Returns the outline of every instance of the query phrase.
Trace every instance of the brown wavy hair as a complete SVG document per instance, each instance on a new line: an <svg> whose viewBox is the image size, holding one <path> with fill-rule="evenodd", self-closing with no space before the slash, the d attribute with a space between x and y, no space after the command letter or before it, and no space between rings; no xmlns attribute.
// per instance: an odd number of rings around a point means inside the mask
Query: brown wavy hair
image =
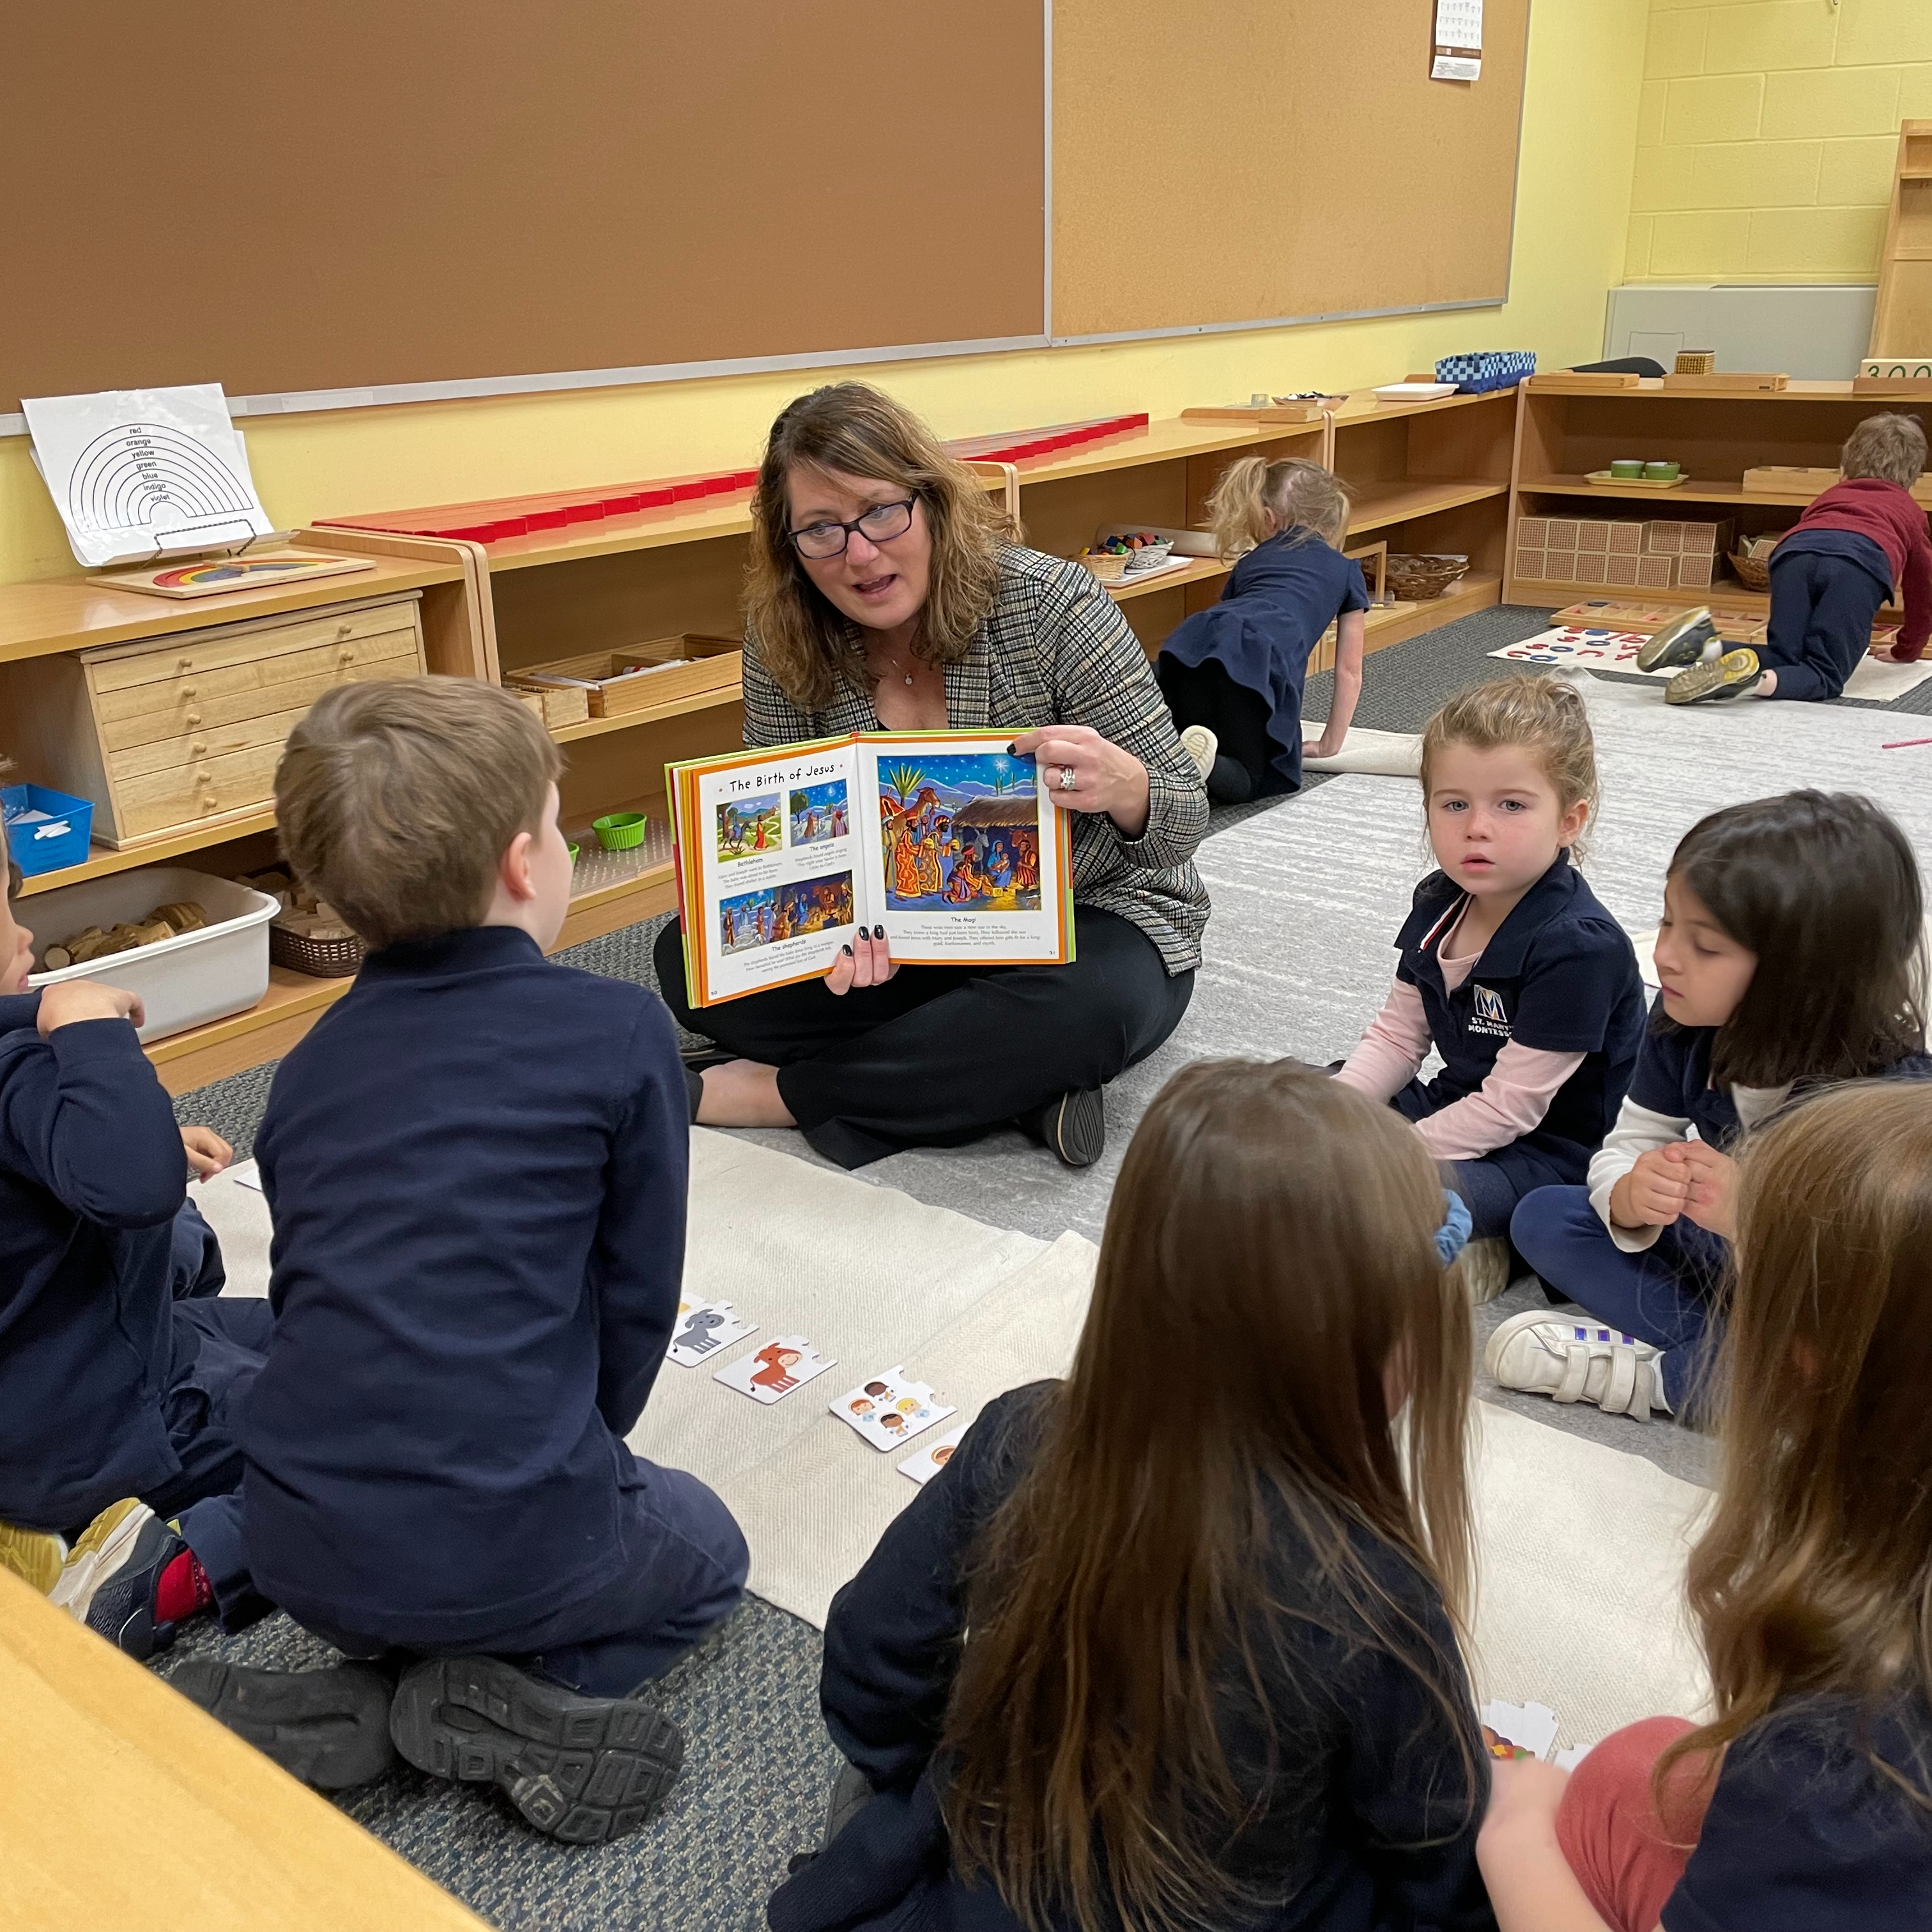
<svg viewBox="0 0 1932 1932"><path fill-rule="evenodd" d="M1735 1012L1718 1030L1710 1054L1712 1077L1724 1086L1772 1087L1795 1081L1844 1081L1881 1074L1925 1046L1923 889L1915 851L1895 821L1862 795L1802 790L1723 808L1700 820L1678 844L1668 872L1703 904L1724 932L1760 961ZM1660 1016L1657 1030L1675 1030L1675 1023Z"/></svg>
<svg viewBox="0 0 1932 1932"><path fill-rule="evenodd" d="M1000 548L1018 538L1006 515L964 464L947 452L928 426L895 400L866 383L848 382L824 386L795 399L777 418L770 432L751 505L753 522L746 587L750 630L764 666L791 701L809 712L824 709L842 683L869 690L862 630L817 590L790 540L788 479L794 468L806 467L890 483L918 495L931 536L931 579L914 654L935 665L961 661L992 606L998 581Z"/></svg>
<svg viewBox="0 0 1932 1932"><path fill-rule="evenodd" d="M1723 1749L1780 1706L1808 1696L1849 1696L1868 1706L1900 1695L1932 1699L1932 1083L1899 1081L1849 1084L1810 1100L1754 1136L1741 1159L1736 1274L1717 1372L1724 1461L1715 1511L1689 1560L1689 1598L1711 1671L1717 1716L1664 1754L1654 1789L1688 1756L1713 1778ZM1868 1751L1876 1771L1932 1812L1932 1767L1922 1762L1915 1777Z"/></svg>
<svg viewBox="0 0 1932 1932"><path fill-rule="evenodd" d="M1231 1764L1216 1720L1231 1688L1270 1729L1256 1648L1310 1614L1413 1669L1466 1744L1468 1803L1484 1790L1462 1660L1420 1628L1371 1572L1361 1545L1378 1541L1436 1585L1455 1618L1466 1612L1472 1572L1463 1436L1471 1376L1470 1321L1460 1265L1442 1268L1433 1244L1445 1209L1438 1172L1406 1122L1347 1087L1297 1063L1220 1060L1187 1066L1162 1089L1130 1145L1110 1205L1091 1304L1069 1377L1050 1392L1038 1453L974 1549L965 1644L940 1747L948 1759L944 1805L958 1870L989 1874L1010 1910L1034 1929L1066 1914L1087 1932L1109 1921L1160 1929L1219 1922L1244 1900L1220 1856L1258 1802ZM1282 1517L1306 1544L1308 1588L1291 1608L1275 1600ZM1409 1398L1392 1418L1384 1381L1392 1364ZM1292 1762L1292 1740L1270 1738L1270 1770Z"/></svg>
<svg viewBox="0 0 1932 1932"><path fill-rule="evenodd" d="M1589 807L1583 831L1569 848L1572 861L1580 864L1599 807L1599 786L1592 731L1583 696L1576 683L1545 674L1502 677L1463 690L1450 700L1427 722L1421 736L1420 772L1426 818L1433 761L1448 745L1461 744L1482 751L1513 745L1528 749L1537 757L1564 812L1581 800Z"/></svg>

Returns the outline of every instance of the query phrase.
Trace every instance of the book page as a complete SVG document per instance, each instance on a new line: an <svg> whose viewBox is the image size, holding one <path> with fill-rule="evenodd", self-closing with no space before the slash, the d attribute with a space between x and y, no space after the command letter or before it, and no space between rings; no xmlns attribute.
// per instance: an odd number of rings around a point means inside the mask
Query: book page
<svg viewBox="0 0 1932 1932"><path fill-rule="evenodd" d="M871 878L861 895L883 919L893 958L902 963L1014 964L1064 961L1072 954L1066 832L1053 804L1038 793L1034 761L1010 754L1005 732L868 736L859 741L860 788L873 806L864 837Z"/></svg>
<svg viewBox="0 0 1932 1932"><path fill-rule="evenodd" d="M685 884L686 940L694 1000L705 1005L824 974L855 926L855 870L860 861L854 747L845 740L778 752L754 752L687 768L678 776L684 803L679 833Z"/></svg>

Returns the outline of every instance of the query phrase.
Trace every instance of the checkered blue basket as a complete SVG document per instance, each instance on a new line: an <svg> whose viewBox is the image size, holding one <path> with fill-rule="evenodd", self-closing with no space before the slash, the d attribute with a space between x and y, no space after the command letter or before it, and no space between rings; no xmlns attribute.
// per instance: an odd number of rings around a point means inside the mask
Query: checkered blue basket
<svg viewBox="0 0 1932 1932"><path fill-rule="evenodd" d="M1437 382L1455 383L1461 393L1478 394L1514 386L1535 372L1536 358L1534 352L1482 352L1451 356L1437 361L1435 374Z"/></svg>

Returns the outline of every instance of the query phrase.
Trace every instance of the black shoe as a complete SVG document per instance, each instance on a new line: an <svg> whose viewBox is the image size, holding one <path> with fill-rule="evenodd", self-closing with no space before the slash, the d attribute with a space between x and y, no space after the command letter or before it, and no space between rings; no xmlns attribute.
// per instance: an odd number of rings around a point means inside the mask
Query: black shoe
<svg viewBox="0 0 1932 1932"><path fill-rule="evenodd" d="M639 1699L591 1699L546 1682L497 1659L472 1657L427 1661L410 1668L398 1688L390 1713L390 1732L398 1750L412 1765L435 1776L458 1781L495 1784L532 1827L568 1843L601 1843L621 1837L648 1821L682 1768L682 1735L655 1705Z"/></svg>
<svg viewBox="0 0 1932 1932"><path fill-rule="evenodd" d="M176 1625L158 1621L154 1603L160 1574L188 1546L166 1522L150 1515L118 1565L104 1576L97 1573L85 1615L86 1624L128 1654L143 1663L170 1647L175 1640Z"/></svg>
<svg viewBox="0 0 1932 1932"><path fill-rule="evenodd" d="M194 1657L178 1664L167 1678L172 1687L296 1778L319 1789L334 1791L370 1782L386 1772L395 1761L388 1721L394 1684L380 1670L361 1663L299 1672L272 1671L226 1664L212 1658Z"/></svg>
<svg viewBox="0 0 1932 1932"><path fill-rule="evenodd" d="M1090 1166L1100 1158L1105 1149L1106 1128L1103 1093L1100 1090L1071 1091L1048 1103L1041 1118L1042 1139L1064 1165L1077 1169Z"/></svg>
<svg viewBox="0 0 1932 1932"><path fill-rule="evenodd" d="M1672 678L1665 688L1666 703L1678 705L1733 699L1748 693L1762 681L1764 672L1754 650L1741 647L1718 658L1694 664Z"/></svg>
<svg viewBox="0 0 1932 1932"><path fill-rule="evenodd" d="M1715 657L1718 634L1709 609L1701 607L1690 610L1655 633L1639 650L1636 658L1636 668L1643 671L1697 663L1708 654Z"/></svg>

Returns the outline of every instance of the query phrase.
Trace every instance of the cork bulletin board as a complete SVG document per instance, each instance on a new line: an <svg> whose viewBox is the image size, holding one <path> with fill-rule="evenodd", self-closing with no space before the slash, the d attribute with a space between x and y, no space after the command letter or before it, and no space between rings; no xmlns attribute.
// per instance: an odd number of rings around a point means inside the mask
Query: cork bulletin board
<svg viewBox="0 0 1932 1932"><path fill-rule="evenodd" d="M231 397L838 353L878 347L1044 338L1046 39L1042 0L974 0L970 9L868 0L331 0L323 7L202 0L184 8L118 0L28 0L0 8L0 206L4 206L8 298L0 304L0 415L29 396L218 380Z"/></svg>
<svg viewBox="0 0 1932 1932"><path fill-rule="evenodd" d="M1471 84L1430 80L1433 0L1054 0L1053 336L1060 340L1500 302L1508 290L1530 0L1486 0L1481 77Z"/></svg>

